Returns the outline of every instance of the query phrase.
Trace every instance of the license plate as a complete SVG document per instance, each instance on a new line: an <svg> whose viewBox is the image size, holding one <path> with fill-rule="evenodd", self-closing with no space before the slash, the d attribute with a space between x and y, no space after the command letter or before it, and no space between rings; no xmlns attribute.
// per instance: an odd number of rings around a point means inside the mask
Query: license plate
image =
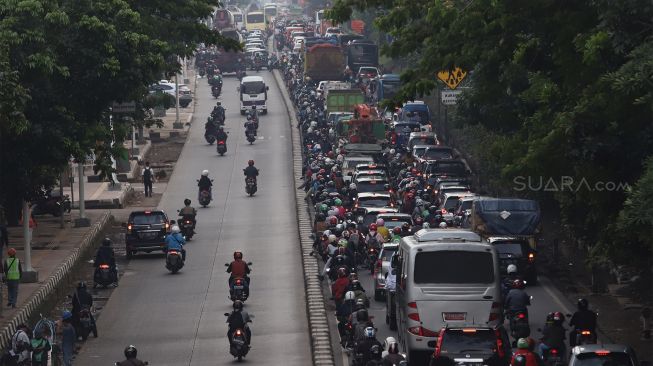
<svg viewBox="0 0 653 366"><path fill-rule="evenodd" d="M233 289L240 290L241 290L245 287L237 285L233 287L235 288Z"/></svg>
<svg viewBox="0 0 653 366"><path fill-rule="evenodd" d="M258 96L257 94L251 94L250 97L254 98Z"/></svg>
<svg viewBox="0 0 653 366"><path fill-rule="evenodd" d="M443 321L464 321L466 318L466 313L462 312L444 312L442 313Z"/></svg>
<svg viewBox="0 0 653 366"><path fill-rule="evenodd" d="M157 233L153 233L149 232L150 233L143 233L139 236L144 239L152 239L156 238Z"/></svg>

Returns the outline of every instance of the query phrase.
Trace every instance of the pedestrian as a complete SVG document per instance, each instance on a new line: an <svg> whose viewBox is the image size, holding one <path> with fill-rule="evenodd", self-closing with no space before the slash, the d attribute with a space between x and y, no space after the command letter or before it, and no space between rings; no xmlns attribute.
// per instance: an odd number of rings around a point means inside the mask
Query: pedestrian
<svg viewBox="0 0 653 366"><path fill-rule="evenodd" d="M31 341L32 355L32 366L47 366L48 360L48 353L51 349L51 345L47 339L43 337L42 331L35 331L34 337Z"/></svg>
<svg viewBox="0 0 653 366"><path fill-rule="evenodd" d="M16 365L29 365L31 359L30 350L31 352L30 329L24 324L17 325L17 329L13 336L11 340L11 352Z"/></svg>
<svg viewBox="0 0 653 366"><path fill-rule="evenodd" d="M68 311L64 311L62 317L62 339L61 344L63 356L63 366L71 366L75 346L75 342L77 338L75 330L71 322L72 318L72 313Z"/></svg>
<svg viewBox="0 0 653 366"><path fill-rule="evenodd" d="M144 191L146 198L147 196L152 197L152 187L154 179L154 172L152 168L150 167L150 163L146 161L145 166L145 167L142 172L142 175L144 187Z"/></svg>
<svg viewBox="0 0 653 366"><path fill-rule="evenodd" d="M7 306L14 308L16 307L17 298L18 290L19 283L22 276L22 267L21 262L16 256L16 251L14 248L10 248L7 252L8 256L5 261L4 266L4 270L8 291L8 301Z"/></svg>
<svg viewBox="0 0 653 366"><path fill-rule="evenodd" d="M2 245L9 247L8 230L7 232L8 223L4 206L0 203L0 254L2 251L1 249Z"/></svg>

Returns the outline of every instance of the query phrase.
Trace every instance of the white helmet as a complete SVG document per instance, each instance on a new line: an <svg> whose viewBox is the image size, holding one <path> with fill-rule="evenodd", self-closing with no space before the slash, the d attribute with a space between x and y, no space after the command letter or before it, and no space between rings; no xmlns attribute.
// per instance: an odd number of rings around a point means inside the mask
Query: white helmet
<svg viewBox="0 0 653 366"><path fill-rule="evenodd" d="M387 337L384 342L384 350L388 350L390 344L395 343L397 343L396 339L393 337Z"/></svg>
<svg viewBox="0 0 653 366"><path fill-rule="evenodd" d="M395 155L396 151L395 149L392 149L389 151L390 155ZM390 337L388 338L393 338L391 337Z"/></svg>
<svg viewBox="0 0 653 366"><path fill-rule="evenodd" d="M442 222L439 224L439 228L447 228L447 224L446 222Z"/></svg>
<svg viewBox="0 0 653 366"><path fill-rule="evenodd" d="M357 188L356 184L354 183L352 183L349 185L349 189L352 190L356 190Z"/></svg>
<svg viewBox="0 0 653 366"><path fill-rule="evenodd" d="M426 229L430 228L430 224L428 222L424 222L422 225L422 228L425 229Z"/></svg>
<svg viewBox="0 0 653 366"><path fill-rule="evenodd" d="M416 204L417 206L421 206L424 205L424 201L420 198L418 197L416 200Z"/></svg>
<svg viewBox="0 0 653 366"><path fill-rule="evenodd" d="M207 170L203 170L202 172L202 176L207 176L209 175L209 171Z"/></svg>
<svg viewBox="0 0 653 366"><path fill-rule="evenodd" d="M517 266L515 264L511 264L507 266L507 273L510 274L517 273Z"/></svg>
<svg viewBox="0 0 653 366"><path fill-rule="evenodd" d="M180 229L178 225L173 225L171 229L172 233L180 233Z"/></svg>
<svg viewBox="0 0 653 366"><path fill-rule="evenodd" d="M352 291L347 291L345 294L345 300L355 300L355 293Z"/></svg>
<svg viewBox="0 0 653 366"><path fill-rule="evenodd" d="M331 231L329 230L325 230L323 233L323 235L326 235L328 237L331 233Z"/></svg>
<svg viewBox="0 0 653 366"><path fill-rule="evenodd" d="M309 134L314 132L312 127L310 127L307 129L307 133L309 133Z"/></svg>
<svg viewBox="0 0 653 366"><path fill-rule="evenodd" d="M313 127L317 127L318 125L317 121L311 121L310 126Z"/></svg>
<svg viewBox="0 0 653 366"><path fill-rule="evenodd" d="M335 243L337 239L336 235L332 234L331 233L328 237L328 241L331 243Z"/></svg>
<svg viewBox="0 0 653 366"><path fill-rule="evenodd" d="M338 154L336 158L337 161L340 162L344 161L344 156L342 154Z"/></svg>

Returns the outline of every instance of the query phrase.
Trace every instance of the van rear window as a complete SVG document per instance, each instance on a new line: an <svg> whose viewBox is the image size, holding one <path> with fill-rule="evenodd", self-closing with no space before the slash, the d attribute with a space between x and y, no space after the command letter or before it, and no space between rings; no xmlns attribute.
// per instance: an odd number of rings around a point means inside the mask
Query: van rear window
<svg viewBox="0 0 653 366"><path fill-rule="evenodd" d="M130 221L135 225L148 225L161 224L165 222L165 216L160 213L152 213L148 214L142 213L144 214L137 214L133 215Z"/></svg>
<svg viewBox="0 0 653 366"><path fill-rule="evenodd" d="M491 252L453 251L434 251L432 252L418 252L415 257L414 274L414 282L418 284L480 284L478 283L488 284L494 282L494 266Z"/></svg>

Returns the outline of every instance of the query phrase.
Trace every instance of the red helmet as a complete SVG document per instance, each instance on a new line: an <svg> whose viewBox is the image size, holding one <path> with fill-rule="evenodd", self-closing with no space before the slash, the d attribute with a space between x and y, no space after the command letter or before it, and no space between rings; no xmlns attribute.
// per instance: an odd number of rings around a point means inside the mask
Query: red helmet
<svg viewBox="0 0 653 366"><path fill-rule="evenodd" d="M520 279L517 279L513 281L512 286L513 288L518 289L523 289L525 286L524 282Z"/></svg>
<svg viewBox="0 0 653 366"><path fill-rule="evenodd" d="M407 196L409 198L414 198L414 193L410 192L409 192Z"/></svg>
<svg viewBox="0 0 653 366"><path fill-rule="evenodd" d="M336 225L338 224L338 220L337 217L333 216L331 216L329 222L332 225Z"/></svg>
<svg viewBox="0 0 653 366"><path fill-rule="evenodd" d="M372 231L377 231L377 225L374 223L373 223L369 225L369 230Z"/></svg>
<svg viewBox="0 0 653 366"><path fill-rule="evenodd" d="M329 158L334 158L335 155L333 151L329 151L327 155Z"/></svg>
<svg viewBox="0 0 653 366"><path fill-rule="evenodd" d="M416 168L412 168L411 170L411 174L415 175L418 174L418 170Z"/></svg>
<svg viewBox="0 0 653 366"><path fill-rule="evenodd" d="M396 234L400 234L401 232L401 227L399 226L393 228L393 233Z"/></svg>
<svg viewBox="0 0 653 366"><path fill-rule="evenodd" d="M248 163L249 166L253 166L254 164L254 160L249 160Z"/></svg>
<svg viewBox="0 0 653 366"><path fill-rule="evenodd" d="M234 255L234 259L237 260L241 260L243 256L242 252L238 251L235 251L233 255Z"/></svg>
<svg viewBox="0 0 653 366"><path fill-rule="evenodd" d="M338 269L338 277L343 278L341 277L346 277L347 275L347 273L346 269L341 267L341 268Z"/></svg>
<svg viewBox="0 0 653 366"><path fill-rule="evenodd" d="M318 172L318 174L325 174L326 173L325 169L320 169Z"/></svg>

